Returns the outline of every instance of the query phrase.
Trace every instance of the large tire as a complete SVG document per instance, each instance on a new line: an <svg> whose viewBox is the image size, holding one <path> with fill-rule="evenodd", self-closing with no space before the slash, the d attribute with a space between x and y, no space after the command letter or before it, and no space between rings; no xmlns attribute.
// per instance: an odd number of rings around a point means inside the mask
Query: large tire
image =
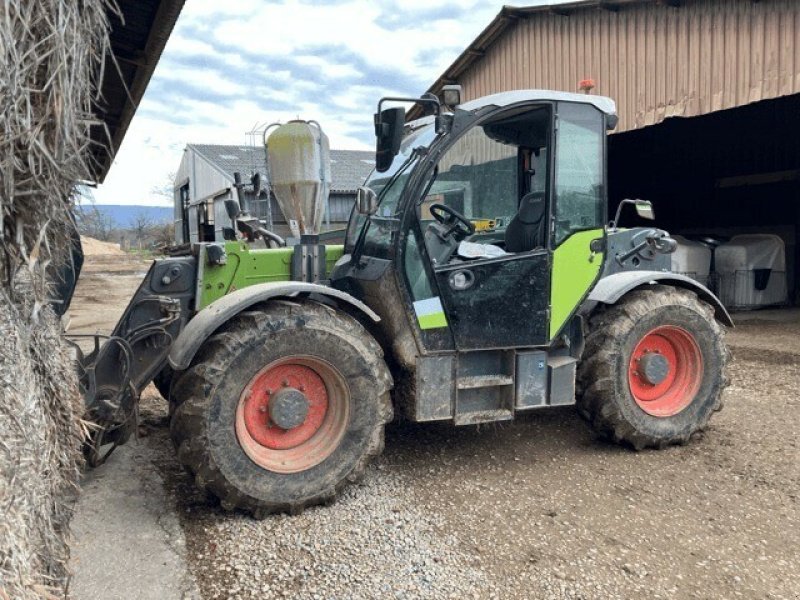
<svg viewBox="0 0 800 600"><path fill-rule="evenodd" d="M393 413L389 392L393 384L379 345L358 321L348 315L316 302L270 301L238 315L205 343L188 369L175 375L171 391L174 407L170 430L181 462L194 474L197 485L218 497L224 509L242 508L258 517L274 512L300 513L307 506L331 501L347 482L359 480L371 458L383 451L384 424L391 420ZM291 430L276 427L269 402L285 391L302 391L309 407L305 420ZM291 434L307 440L299 443L286 437Z"/></svg>
<svg viewBox="0 0 800 600"><path fill-rule="evenodd" d="M600 437L630 445L636 449L686 443L693 434L706 426L712 414L721 408L721 396L727 381L725 372L729 355L724 339L725 331L715 319L713 308L689 291L664 285L631 292L614 305L601 308L590 318L584 355L578 369L578 410ZM654 371L645 371L641 362L647 360Z"/></svg>
<svg viewBox="0 0 800 600"><path fill-rule="evenodd" d="M172 368L167 364L153 379L153 383L156 388L164 400L170 401L170 393L171 383L174 372Z"/></svg>

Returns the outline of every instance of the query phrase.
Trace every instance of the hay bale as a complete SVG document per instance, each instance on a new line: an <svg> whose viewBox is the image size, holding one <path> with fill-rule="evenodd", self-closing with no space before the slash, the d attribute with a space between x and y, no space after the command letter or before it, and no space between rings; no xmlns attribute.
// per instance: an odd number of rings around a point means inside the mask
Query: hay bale
<svg viewBox="0 0 800 600"><path fill-rule="evenodd" d="M0 227L0 516L0 600L65 596L68 523L80 465L81 402L74 373L58 323L48 305L53 282L47 278L69 255L72 203L76 182L94 177L89 161L90 127L99 125L92 115L104 60L109 51L107 12L114 10L113 0L4 0L0 29Z"/></svg>
<svg viewBox="0 0 800 600"><path fill-rule="evenodd" d="M62 339L60 324L50 309L41 311L38 328L26 327L20 310L8 301L0 301L0 448L0 553L0 596L16 599L63 597L63 588L67 575L68 548L66 536L79 478L78 461L82 434L78 420L82 410L76 377L67 349Z"/></svg>

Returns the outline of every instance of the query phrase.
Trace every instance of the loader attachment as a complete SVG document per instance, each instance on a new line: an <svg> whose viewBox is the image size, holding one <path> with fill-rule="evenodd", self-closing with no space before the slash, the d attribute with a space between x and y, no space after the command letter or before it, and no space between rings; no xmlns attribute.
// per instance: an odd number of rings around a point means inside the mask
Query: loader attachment
<svg viewBox="0 0 800 600"><path fill-rule="evenodd" d="M177 257L154 261L111 335L66 335L76 349L79 375L85 406L85 419L92 423L85 450L87 461L92 467L103 463L116 447L126 442L136 429L138 400L142 391L164 367L173 341L184 327L193 304L196 279L196 260L192 257ZM89 338L93 342L88 353L84 354Z"/></svg>

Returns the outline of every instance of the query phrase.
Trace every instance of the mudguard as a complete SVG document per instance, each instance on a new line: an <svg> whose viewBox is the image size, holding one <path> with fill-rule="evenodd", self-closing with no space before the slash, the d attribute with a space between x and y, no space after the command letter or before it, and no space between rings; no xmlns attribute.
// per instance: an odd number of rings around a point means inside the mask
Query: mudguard
<svg viewBox="0 0 800 600"><path fill-rule="evenodd" d="M380 317L366 305L351 295L331 287L317 284L287 281L258 284L237 290L215 301L196 314L188 323L172 345L168 359L170 366L177 371L188 368L195 354L210 335L231 318L255 304L274 298L291 298L301 294L312 294L328 297L348 304L362 313L374 322L380 321Z"/></svg>
<svg viewBox="0 0 800 600"><path fill-rule="evenodd" d="M585 315L589 314L598 303L609 304L614 304L627 293L637 288L658 283L676 286L693 291L703 300L708 303L715 309L715 318L728 327L733 327L734 323L728 312L719 299L707 288L695 280L684 275L669 272L657 271L629 271L617 273L601 278L590 293L581 308L580 312Z"/></svg>

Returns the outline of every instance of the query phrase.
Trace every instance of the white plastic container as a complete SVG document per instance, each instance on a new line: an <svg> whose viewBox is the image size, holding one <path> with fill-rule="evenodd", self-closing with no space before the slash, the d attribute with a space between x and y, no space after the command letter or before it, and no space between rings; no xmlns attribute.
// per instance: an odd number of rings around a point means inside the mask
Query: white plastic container
<svg viewBox="0 0 800 600"><path fill-rule="evenodd" d="M718 279L718 294L723 304L730 309L751 309L785 303L787 299L787 286L785 252L784 242L779 236L770 234L747 234L733 237L730 241L719 246L714 252L714 264Z"/></svg>
<svg viewBox="0 0 800 600"><path fill-rule="evenodd" d="M279 126L269 136L266 142L267 160L270 186L286 219L293 234L297 237L301 235L314 235L319 233L324 213L325 204L328 200L331 178L329 140L316 122L312 121L295 120Z"/></svg>
<svg viewBox="0 0 800 600"><path fill-rule="evenodd" d="M709 278L712 262L712 252L710 248L702 243L690 240L678 235L671 236L678 242L677 248L671 255L671 270L676 273L682 274L691 277L706 287L709 282Z"/></svg>

